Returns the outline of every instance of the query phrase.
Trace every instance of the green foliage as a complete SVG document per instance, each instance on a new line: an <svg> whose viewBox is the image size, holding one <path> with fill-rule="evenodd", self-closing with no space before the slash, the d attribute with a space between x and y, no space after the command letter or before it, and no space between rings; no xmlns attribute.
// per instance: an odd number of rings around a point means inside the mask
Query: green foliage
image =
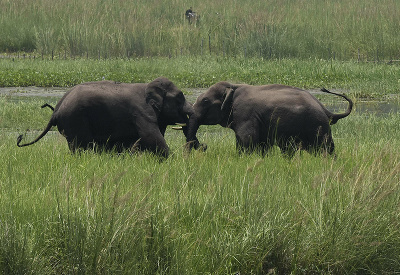
<svg viewBox="0 0 400 275"><path fill-rule="evenodd" d="M79 155L70 155L65 139L57 133L51 133L34 145L22 148L15 146L20 124L32 124L41 129L47 118L37 116L48 111L38 109L39 101L21 103L21 109L16 109L10 98L1 100L3 125L10 125L0 131L0 210L0 273L55 274L205 274L265 274L269 272L279 274L321 274L394 273L400 269L400 233L399 229L400 181L400 140L399 115L395 113L383 116L352 114L332 127L337 151L337 159L297 153L292 160L285 159L276 148L265 159L256 154L239 156L236 152L233 131L216 126L201 126L198 138L208 144L208 151L187 153L183 150L184 140L182 133L167 129L166 138L172 152L171 157L161 163L149 153L115 155L86 152ZM19 113L31 113L30 117L17 118ZM8 120L17 122L14 127ZM36 132L26 138L34 138Z"/></svg>
<svg viewBox="0 0 400 275"><path fill-rule="evenodd" d="M90 55L91 57L104 56L124 57L128 56L171 56L181 52L185 55L215 54L219 56L248 56L270 58L318 58L329 59L333 57L345 60L362 58L371 60L397 58L399 39L397 34L400 24L397 12L400 3L392 0L320 1L279 1L273 0L249 2L245 0L214 1L194 0L190 4L200 17L198 23L190 24L185 20L184 13L189 7L186 1L178 0L173 2L164 0L151 3L147 1L126 1L120 0L56 1L46 0L38 1L18 0L14 1L0 0L0 23L2 27L0 31L0 51L35 51L39 53L64 52L74 56Z"/></svg>
<svg viewBox="0 0 400 275"><path fill-rule="evenodd" d="M397 94L399 90L399 81L400 67L396 65L316 60L283 59L279 60L267 60L256 58L234 58L194 57L160 58L120 59L94 60L90 59L63 60L19 59L14 61L7 59L0 59L0 86L7 87L30 86L53 87L69 87L85 82L105 79L123 82L149 82L160 76L165 76L172 80L178 87L183 88L209 87L219 81L230 81L234 83L246 83L256 85L278 83L296 86L309 89L325 87L329 89L339 89L354 93L356 97L378 98L390 94Z"/></svg>

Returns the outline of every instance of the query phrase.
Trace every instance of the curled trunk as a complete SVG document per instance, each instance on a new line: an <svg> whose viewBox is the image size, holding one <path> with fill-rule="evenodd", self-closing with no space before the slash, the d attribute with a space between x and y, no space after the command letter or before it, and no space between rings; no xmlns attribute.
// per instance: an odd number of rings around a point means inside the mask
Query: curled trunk
<svg viewBox="0 0 400 275"><path fill-rule="evenodd" d="M187 118L186 126L183 126L182 129L186 138L188 149L199 149L204 150L208 147L204 144L201 144L198 140L196 136L197 131L199 127L198 119L194 111L194 110L193 106L188 103L186 103L183 109L184 114Z"/></svg>

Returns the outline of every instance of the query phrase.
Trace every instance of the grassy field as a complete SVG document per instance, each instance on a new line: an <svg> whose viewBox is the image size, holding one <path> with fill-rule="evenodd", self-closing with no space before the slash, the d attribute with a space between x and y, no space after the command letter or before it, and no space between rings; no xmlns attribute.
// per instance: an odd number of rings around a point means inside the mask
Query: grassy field
<svg viewBox="0 0 400 275"><path fill-rule="evenodd" d="M318 89L322 87L329 89L336 89L350 94L355 98L374 98L381 99L392 94L399 94L400 88L400 67L396 65L370 63L346 62L334 60L329 61L317 59L304 60L294 59L267 60L258 58L230 58L194 57L160 58L118 59L96 60L88 59L65 60L31 59L0 59L0 87L36 86L45 87L70 87L84 82L105 79L124 82L149 82L160 76L166 76L182 89L201 87L206 88L220 81L230 81L234 83L246 83L256 85L278 83L296 86L308 89Z"/></svg>
<svg viewBox="0 0 400 275"><path fill-rule="evenodd" d="M201 126L197 138L209 146L206 152L184 152L184 134L168 129L165 136L173 154L163 163L149 153L115 155L86 152L79 155L70 154L65 139L55 130L36 144L22 149L16 146L16 136L27 131L27 139L33 139L47 124L52 111L39 108L45 102L55 105L56 99L25 98L22 102L11 95L0 98L0 274L366 274L394 274L400 271L400 117L397 112L381 115L355 112L332 127L337 159L297 153L293 159L284 158L276 147L265 159L258 155L238 155L235 150L234 132L218 126ZM194 0L189 4L184 0L132 1L117 0L57 1L0 0L0 87L36 86L45 87L70 87L84 82L105 79L126 82L148 82L162 75L168 77L193 101L192 88L206 88L219 81L254 84L281 83L308 89L325 88L347 93L357 104L364 99L389 99L399 102L400 68L396 62L388 64L382 60L399 59L399 2L394 0L318 1L252 1L238 0L222 1ZM200 16L200 21L189 25L183 13L190 5Z"/></svg>
<svg viewBox="0 0 400 275"><path fill-rule="evenodd" d="M400 21L397 12L400 7L400 3L394 0L300 1L279 1L275 0L259 1L252 1L251 5L245 0L214 1L194 0L189 2L182 0L169 1L161 0L155 2L115 0L62 1L42 0L38 1L18 0L14 1L0 0L0 23L0 52L34 51L40 54L48 54L52 52L76 56L112 56L116 57L133 56L167 56L179 54L190 55L249 56L271 58L285 58L289 57L330 59L335 58L342 60L357 59L370 60L399 59L399 39L398 32ZM197 24L188 24L184 17L185 10L191 7L201 17Z"/></svg>
<svg viewBox="0 0 400 275"><path fill-rule="evenodd" d="M208 144L208 151L186 154L183 149L184 139L183 134L167 129L166 139L173 153L167 160L161 163L150 154L129 155L95 154L90 151L77 156L69 153L65 139L56 132L49 134L37 144L22 149L16 146L16 136L26 129L41 130L46 124L51 111L39 108L43 101L35 99L18 103L11 97L1 97L0 102L0 168L0 274L267 274L390 274L400 270L400 233L399 229L400 181L400 118L397 112L383 116L353 114L332 127L338 155L337 159L312 156L306 153L298 154L291 160L282 157L277 148L264 158L256 154L240 156L235 152L233 131L216 126L201 126L198 138ZM32 132L27 138L32 138L38 133Z"/></svg>

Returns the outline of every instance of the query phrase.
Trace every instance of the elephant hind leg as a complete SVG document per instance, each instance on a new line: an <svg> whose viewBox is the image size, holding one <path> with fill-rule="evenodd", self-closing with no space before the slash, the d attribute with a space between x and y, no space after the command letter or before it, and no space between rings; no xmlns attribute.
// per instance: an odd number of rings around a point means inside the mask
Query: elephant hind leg
<svg viewBox="0 0 400 275"><path fill-rule="evenodd" d="M74 153L82 149L82 150L93 149L94 147L94 139L93 134L90 129L90 125L89 121L85 118L79 117L75 117L77 118L67 120L65 121L61 121L58 125L58 129L61 134L67 139L68 145L71 152Z"/></svg>
<svg viewBox="0 0 400 275"><path fill-rule="evenodd" d="M322 145L321 150L324 155L334 155L335 147L335 145L332 137L330 134L325 136Z"/></svg>
<svg viewBox="0 0 400 275"><path fill-rule="evenodd" d="M278 141L278 145L281 151L282 155L290 159L294 157L295 153L303 148L303 144L299 141L292 137L290 137L288 138L281 139Z"/></svg>
<svg viewBox="0 0 400 275"><path fill-rule="evenodd" d="M316 141L307 145L306 149L310 154L317 155L321 154L325 156L332 155L334 155L335 147L334 141L333 140L331 134L327 133L322 137L318 137Z"/></svg>
<svg viewBox="0 0 400 275"><path fill-rule="evenodd" d="M71 152L72 153L76 153L81 151L82 150L89 150L91 149L96 150L97 146L96 145L93 141L86 140L86 141L76 138L72 138L74 139L68 139L68 146Z"/></svg>

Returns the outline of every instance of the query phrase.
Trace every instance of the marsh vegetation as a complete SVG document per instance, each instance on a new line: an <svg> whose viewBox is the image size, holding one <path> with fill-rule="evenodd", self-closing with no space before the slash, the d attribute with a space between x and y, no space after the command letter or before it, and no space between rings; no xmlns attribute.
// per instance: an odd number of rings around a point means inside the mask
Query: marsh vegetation
<svg viewBox="0 0 400 275"><path fill-rule="evenodd" d="M266 60L258 58L232 58L194 57L162 58L155 58L88 60L84 58L72 60L12 59L0 59L0 86L5 87L33 86L46 87L70 87L87 81L98 81L103 79L131 83L149 82L160 76L166 76L185 92L185 88L207 88L219 81L229 81L233 83L246 83L254 85L277 83L295 86L307 89L319 89L323 87L342 91L355 98L383 99L394 94L398 94L400 90L400 84L399 80L400 66L377 63L362 63L347 61L312 59L308 60L290 59L282 59Z"/></svg>
<svg viewBox="0 0 400 275"><path fill-rule="evenodd" d="M220 81L254 84L281 83L312 90L323 87L348 94L355 102L355 112L332 127L338 158L315 157L307 153L296 153L293 159L284 158L277 147L264 158L256 154L238 155L235 150L235 139L233 131L217 126L201 126L197 138L209 146L206 152L184 152L184 134L167 129L166 138L172 153L163 163L149 153L132 154L94 153L89 151L74 155L69 152L65 139L54 130L35 145L24 148L16 147L16 137L26 131L31 139L46 126L52 110L39 108L44 102L55 104L59 98L23 97L18 91L18 99L10 92L0 100L0 274L323 274L392 274L400 271L400 115L397 107L379 114L361 110L361 101L391 99L391 106L398 106L400 68L396 62L388 64L381 60L398 59L399 2L390 0L324 1L256 1L249 5L247 1L192 1L192 7L201 16L198 24L189 24L184 19L185 1L135 1L109 0L100 1L0 0L0 53L0 87L69 87L85 82L105 79L124 82L148 82L159 76L166 76L182 89L192 103L197 95L191 88L206 88Z"/></svg>
<svg viewBox="0 0 400 275"><path fill-rule="evenodd" d="M400 269L400 233L399 229L400 181L400 133L398 112L382 116L354 114L332 127L338 155L337 159L311 156L307 153L297 153L292 160L284 159L277 148L264 158L256 154L239 156L235 151L233 131L216 126L201 126L198 138L209 146L207 151L188 154L183 150L184 136L180 133L167 129L166 139L173 153L166 161L160 163L152 154L96 154L90 151L76 156L69 153L65 139L55 131L35 145L19 149L15 144L17 134L29 128L33 137L47 122L51 110L39 109L44 99L34 99L17 102L9 97L1 97L0 102L1 110L0 181L1 233L0 270L4 273L54 274L59 273L183 274L204 273L230 274L238 272L248 274L275 272L279 274L296 273L368 273L393 272Z"/></svg>

